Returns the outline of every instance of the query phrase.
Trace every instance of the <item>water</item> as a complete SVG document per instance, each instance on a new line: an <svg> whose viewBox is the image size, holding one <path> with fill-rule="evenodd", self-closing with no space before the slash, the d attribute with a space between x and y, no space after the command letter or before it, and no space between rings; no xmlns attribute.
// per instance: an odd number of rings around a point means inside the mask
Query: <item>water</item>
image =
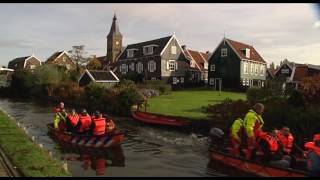
<svg viewBox="0 0 320 180"><path fill-rule="evenodd" d="M53 105L47 104L40 105L32 102L22 102L5 99L0 99L0 107L17 120L27 131L30 136L34 136L37 143L41 143L45 149L51 151L54 158L59 159L66 162L68 169L74 177L83 176L135 176L139 177L144 176L178 176L182 177L191 176L201 177L206 176L227 176L222 172L225 168L218 171L210 168L215 163L209 162L209 157L208 148L206 144L206 137L200 138L190 134L167 129L148 126L130 119L124 118L115 118L115 122L118 128L128 130L128 134L121 145L105 151L84 151L59 145L47 135L47 124L52 122L53 118Z"/></svg>

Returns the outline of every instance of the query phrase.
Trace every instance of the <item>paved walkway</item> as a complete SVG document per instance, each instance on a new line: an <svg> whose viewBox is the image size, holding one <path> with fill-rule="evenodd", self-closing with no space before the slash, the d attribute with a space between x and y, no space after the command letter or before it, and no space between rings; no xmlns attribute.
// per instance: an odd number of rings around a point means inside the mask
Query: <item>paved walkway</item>
<svg viewBox="0 0 320 180"><path fill-rule="evenodd" d="M7 172L5 167L4 162L1 156L0 157L0 177L9 177L8 173Z"/></svg>

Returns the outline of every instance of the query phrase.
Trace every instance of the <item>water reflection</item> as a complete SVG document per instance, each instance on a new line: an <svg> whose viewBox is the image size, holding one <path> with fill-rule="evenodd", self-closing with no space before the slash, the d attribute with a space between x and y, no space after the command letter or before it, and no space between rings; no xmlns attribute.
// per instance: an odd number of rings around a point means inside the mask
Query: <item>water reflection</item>
<svg viewBox="0 0 320 180"><path fill-rule="evenodd" d="M109 167L125 167L125 157L121 145L116 146L105 149L99 149L85 148L87 149L81 148L77 148L72 146L66 145L62 145L60 146L62 155L61 158L62 160L73 161L77 161L81 163L81 166L83 170L94 170L97 176L102 176L106 174L108 166Z"/></svg>

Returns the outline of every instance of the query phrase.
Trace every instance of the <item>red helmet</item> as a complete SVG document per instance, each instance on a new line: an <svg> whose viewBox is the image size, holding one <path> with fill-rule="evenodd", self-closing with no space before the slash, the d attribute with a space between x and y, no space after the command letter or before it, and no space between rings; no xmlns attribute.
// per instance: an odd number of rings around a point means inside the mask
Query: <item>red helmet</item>
<svg viewBox="0 0 320 180"><path fill-rule="evenodd" d="M314 141L320 141L320 134L315 134L313 140Z"/></svg>

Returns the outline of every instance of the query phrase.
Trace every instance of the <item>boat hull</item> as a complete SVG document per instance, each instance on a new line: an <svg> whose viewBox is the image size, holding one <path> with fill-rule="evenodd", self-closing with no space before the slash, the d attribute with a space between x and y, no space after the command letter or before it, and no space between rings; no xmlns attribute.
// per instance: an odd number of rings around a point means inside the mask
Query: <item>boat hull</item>
<svg viewBox="0 0 320 180"><path fill-rule="evenodd" d="M176 117L163 115L151 113L144 112L138 111L132 111L132 114L133 118L137 120L142 122L147 123L158 125L163 125L179 127L191 125L191 121L186 120Z"/></svg>
<svg viewBox="0 0 320 180"><path fill-rule="evenodd" d="M307 172L303 171L296 170L278 167L247 160L242 158L238 158L226 153L222 152L212 149L210 149L210 157L212 161L218 161L223 164L238 169L238 170L259 176L266 177L305 177L308 175Z"/></svg>
<svg viewBox="0 0 320 180"><path fill-rule="evenodd" d="M49 132L48 132L54 139L60 143L65 145L69 145L80 148L87 148L102 149L120 145L121 143L124 139L125 133L123 132L115 132L103 135L103 136L98 137L86 135L80 135L65 131L62 131L58 129L53 128L53 124L52 123L47 125Z"/></svg>

